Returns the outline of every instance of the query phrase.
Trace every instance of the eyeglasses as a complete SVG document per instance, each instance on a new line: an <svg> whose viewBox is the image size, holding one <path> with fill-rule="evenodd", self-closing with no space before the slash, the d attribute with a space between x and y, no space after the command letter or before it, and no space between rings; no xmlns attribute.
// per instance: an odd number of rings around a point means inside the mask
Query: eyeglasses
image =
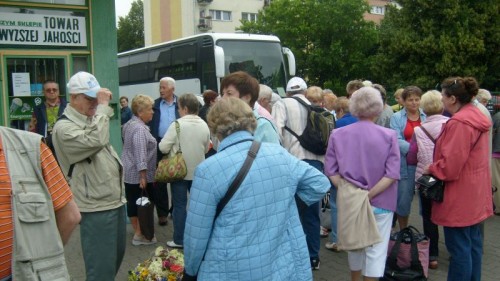
<svg viewBox="0 0 500 281"><path fill-rule="evenodd" d="M60 90L56 88L46 88L45 91L48 92L57 92Z"/></svg>

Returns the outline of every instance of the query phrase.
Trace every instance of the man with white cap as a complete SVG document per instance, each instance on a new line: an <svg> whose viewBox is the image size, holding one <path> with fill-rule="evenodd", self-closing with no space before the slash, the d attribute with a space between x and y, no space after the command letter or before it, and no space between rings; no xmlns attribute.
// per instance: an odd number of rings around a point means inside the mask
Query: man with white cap
<svg viewBox="0 0 500 281"><path fill-rule="evenodd" d="M286 126L298 135L302 134L307 124L308 112L307 108L301 104L295 98L300 99L309 105L310 103L305 96L307 88L306 82L302 78L296 77L292 77L287 84L287 96L292 98L285 98L277 102L272 109L272 115L276 123L282 144L291 154L308 163L312 166L323 172L323 167L324 155L318 155L311 152L302 147L297 138L284 128ZM306 237L311 263L312 269L319 270L320 262L319 258L320 240L320 219L319 217L320 205L319 201L307 207L297 196L296 198L299 208L299 213Z"/></svg>
<svg viewBox="0 0 500 281"><path fill-rule="evenodd" d="M121 160L109 142L110 133L109 131L110 119L114 114L114 110L108 106L113 94L107 89L100 87L99 83L92 74L85 72L79 72L71 77L67 85L70 101L64 112L63 117L54 125L52 139L58 160L74 194L74 198L81 212L80 232L82 249L86 271L86 280L114 280L123 258L125 252L126 226L125 195Z"/></svg>

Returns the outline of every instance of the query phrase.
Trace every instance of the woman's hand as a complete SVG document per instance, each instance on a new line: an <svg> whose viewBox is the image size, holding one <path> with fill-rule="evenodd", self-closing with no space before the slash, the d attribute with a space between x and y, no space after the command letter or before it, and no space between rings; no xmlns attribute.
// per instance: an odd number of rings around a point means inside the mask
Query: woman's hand
<svg viewBox="0 0 500 281"><path fill-rule="evenodd" d="M142 189L146 188L147 184L147 177L146 170L141 170L140 173L140 178L139 187Z"/></svg>
<svg viewBox="0 0 500 281"><path fill-rule="evenodd" d="M139 187L142 189L146 188L147 184L147 179L145 177L141 177L140 180Z"/></svg>

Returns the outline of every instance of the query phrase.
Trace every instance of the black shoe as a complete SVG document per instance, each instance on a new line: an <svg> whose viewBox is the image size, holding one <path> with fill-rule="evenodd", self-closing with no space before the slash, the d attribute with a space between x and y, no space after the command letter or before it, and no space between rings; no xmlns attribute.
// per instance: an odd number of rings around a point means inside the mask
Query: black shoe
<svg viewBox="0 0 500 281"><path fill-rule="evenodd" d="M320 266L320 259L318 258L311 258L310 260L311 264L311 268L314 270L319 270Z"/></svg>
<svg viewBox="0 0 500 281"><path fill-rule="evenodd" d="M168 218L166 217L159 217L159 222L158 222L160 226L166 226L168 223Z"/></svg>

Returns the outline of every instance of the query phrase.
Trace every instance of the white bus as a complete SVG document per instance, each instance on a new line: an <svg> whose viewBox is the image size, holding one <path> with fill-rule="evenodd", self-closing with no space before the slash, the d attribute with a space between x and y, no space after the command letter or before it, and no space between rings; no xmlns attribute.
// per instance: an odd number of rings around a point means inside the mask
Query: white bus
<svg viewBox="0 0 500 281"><path fill-rule="evenodd" d="M248 34L212 33L205 33L130 51L118 54L120 96L126 96L130 99L139 93L146 94L154 98L159 97L159 88L158 83L161 78L169 76L176 80L176 94L181 95L188 92L200 95L206 90L210 89L220 93L220 82L223 77L230 73L241 70L245 71L256 78L261 83L269 86L280 95L284 95L288 78L295 75L295 59L293 53L287 48L281 47L280 40L274 36Z"/></svg>

